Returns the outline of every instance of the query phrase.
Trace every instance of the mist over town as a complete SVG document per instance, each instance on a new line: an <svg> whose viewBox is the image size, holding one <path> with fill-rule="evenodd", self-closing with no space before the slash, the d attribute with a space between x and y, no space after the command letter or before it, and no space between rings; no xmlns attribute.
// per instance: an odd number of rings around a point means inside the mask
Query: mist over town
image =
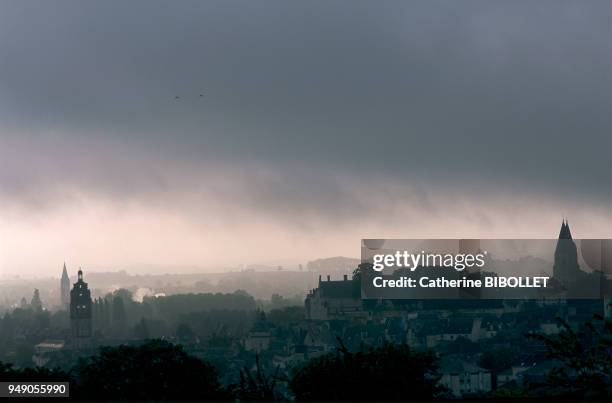
<svg viewBox="0 0 612 403"><path fill-rule="evenodd" d="M278 0L144 1L0 0L0 397L59 398L63 401L353 402L376 401L608 401L612 395L612 176L612 3L608 0L571 1L433 0L375 2L359 0L285 2Z"/></svg>

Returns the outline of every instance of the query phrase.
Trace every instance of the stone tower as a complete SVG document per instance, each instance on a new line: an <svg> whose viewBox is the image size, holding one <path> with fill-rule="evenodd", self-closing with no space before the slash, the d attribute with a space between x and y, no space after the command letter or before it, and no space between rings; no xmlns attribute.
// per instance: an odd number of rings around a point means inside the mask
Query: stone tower
<svg viewBox="0 0 612 403"><path fill-rule="evenodd" d="M78 279L70 293L70 314L72 338L72 346L76 349L91 348L92 340L92 303L91 294L87 284L83 280L83 273L80 269L78 272Z"/></svg>
<svg viewBox="0 0 612 403"><path fill-rule="evenodd" d="M69 309L70 305L70 282L65 262L64 263L63 270L61 278L60 285L61 307L65 309Z"/></svg>
<svg viewBox="0 0 612 403"><path fill-rule="evenodd" d="M563 284L568 287L577 281L578 277L580 274L580 269L578 264L577 249L576 245L572 237L568 222L564 218L560 231L555 251L555 259L553 269L553 274L554 278Z"/></svg>

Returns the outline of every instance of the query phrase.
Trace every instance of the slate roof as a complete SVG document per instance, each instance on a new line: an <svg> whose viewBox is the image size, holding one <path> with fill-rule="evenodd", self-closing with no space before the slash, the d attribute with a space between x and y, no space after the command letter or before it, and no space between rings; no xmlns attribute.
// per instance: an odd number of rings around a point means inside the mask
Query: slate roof
<svg viewBox="0 0 612 403"><path fill-rule="evenodd" d="M344 298L348 299L355 298L360 298L360 288L355 286L354 281L350 280L344 281L323 281L319 283L319 287L321 292L321 295L326 298Z"/></svg>

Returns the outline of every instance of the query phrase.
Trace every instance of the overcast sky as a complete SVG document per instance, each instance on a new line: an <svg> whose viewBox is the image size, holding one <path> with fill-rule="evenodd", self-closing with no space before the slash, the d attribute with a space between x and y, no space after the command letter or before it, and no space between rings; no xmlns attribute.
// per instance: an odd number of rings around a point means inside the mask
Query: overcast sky
<svg viewBox="0 0 612 403"><path fill-rule="evenodd" d="M191 265L213 268L244 263L305 263L308 259L336 255L358 256L361 237L555 237L563 216L568 216L575 236L612 238L612 13L609 1L307 1L74 1L0 1L0 274L55 275L65 259L72 266L120 268L138 264Z"/></svg>

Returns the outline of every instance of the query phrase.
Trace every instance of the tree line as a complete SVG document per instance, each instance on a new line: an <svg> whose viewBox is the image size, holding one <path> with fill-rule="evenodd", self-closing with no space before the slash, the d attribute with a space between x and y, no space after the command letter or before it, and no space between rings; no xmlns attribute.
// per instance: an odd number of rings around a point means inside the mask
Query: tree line
<svg viewBox="0 0 612 403"><path fill-rule="evenodd" d="M216 368L208 362L188 355L181 346L162 340L151 340L138 346L101 347L97 355L81 359L72 369L65 371L58 369L37 368L15 369L10 365L0 363L0 381L70 381L71 400L80 401L270 401L286 400L290 397L277 392L276 385L283 382L289 385L292 397L299 401L348 400L419 400L431 400L441 392L438 382L436 358L433 353L413 351L406 345L386 345L381 347L364 349L354 353L341 346L337 351L309 361L294 371L290 379L279 379L278 373L266 374L257 361L256 369L245 368L241 371L240 382L222 387Z"/></svg>
<svg viewBox="0 0 612 403"><path fill-rule="evenodd" d="M428 350L416 350L404 344L386 344L376 347L361 346L357 351L349 351L339 338L336 351L309 360L293 369L288 377L280 376L278 370L266 373L256 358L255 368L244 367L237 383L223 386L216 368L210 362L188 355L182 346L161 340L149 340L140 345L123 345L116 347L101 347L97 355L79 359L78 363L68 370L40 368L17 369L8 364L0 363L0 381L70 381L72 400L81 401L274 401L293 399L300 401L424 401L448 397L447 391L439 385L438 355ZM557 362L545 382L524 385L526 389L512 396L560 400L566 399L583 401L609 399L612 395L612 322L596 316L577 331L561 320L563 331L557 335L530 334L529 338L537 339L546 346L548 356ZM489 355L481 358L495 366L495 356ZM280 383L288 386L288 393L281 392ZM501 394L492 394L489 398L508 397ZM506 359L500 355L499 360Z"/></svg>

